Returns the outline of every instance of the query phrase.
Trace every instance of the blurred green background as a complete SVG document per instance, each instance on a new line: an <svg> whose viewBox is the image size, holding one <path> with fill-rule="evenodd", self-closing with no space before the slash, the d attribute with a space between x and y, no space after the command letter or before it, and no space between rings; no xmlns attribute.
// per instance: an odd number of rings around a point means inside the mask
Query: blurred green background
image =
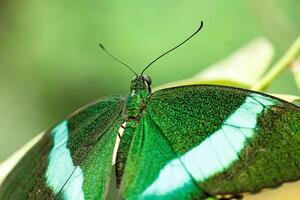
<svg viewBox="0 0 300 200"><path fill-rule="evenodd" d="M133 0L93 0L81 1L59 0L44 1L34 0L21 1L13 0L1 0L0 5L0 155L0 162L24 144L34 136L53 125L76 109L102 96L119 93L123 94L127 93L132 75L128 70L116 63L101 51L96 43L101 42L115 55L133 66L136 71L140 72L149 62L167 49L175 45L197 29L201 20L204 20L204 30L191 41L154 65L146 73L152 76L154 86L189 77L200 71L211 64L223 59L235 50L256 37L264 36L272 42L276 50L275 59L280 57L294 40L300 32L300 0L233 0L229 1L223 0L216 1L206 0L153 0L149 1ZM291 74L287 71L277 79L270 89L271 91L299 95Z"/></svg>

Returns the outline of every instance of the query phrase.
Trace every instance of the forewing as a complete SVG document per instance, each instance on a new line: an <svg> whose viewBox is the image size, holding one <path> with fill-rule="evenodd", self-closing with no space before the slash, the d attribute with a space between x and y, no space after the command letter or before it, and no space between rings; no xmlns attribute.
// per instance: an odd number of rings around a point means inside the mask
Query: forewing
<svg viewBox="0 0 300 200"><path fill-rule="evenodd" d="M122 112L124 103L122 96L114 96L104 99L102 99L78 111L48 131L44 136L21 160L4 181L0 189L0 199L13 199L15 200L32 199L104 199L106 194L111 168L113 150L119 127L124 119Z"/></svg>
<svg viewBox="0 0 300 200"><path fill-rule="evenodd" d="M180 161L191 176L203 190L212 195L221 194L239 194L243 192L257 192L263 188L277 186L284 182L300 179L300 109L292 104L283 101L273 97L245 90L228 87L204 85L171 88L158 91L153 94L149 100L146 111L168 140L172 148L178 157L165 163L160 172L159 178L167 175L166 169L170 168L176 160ZM152 179L152 184L161 185L164 178ZM189 180L182 180L183 184Z"/></svg>

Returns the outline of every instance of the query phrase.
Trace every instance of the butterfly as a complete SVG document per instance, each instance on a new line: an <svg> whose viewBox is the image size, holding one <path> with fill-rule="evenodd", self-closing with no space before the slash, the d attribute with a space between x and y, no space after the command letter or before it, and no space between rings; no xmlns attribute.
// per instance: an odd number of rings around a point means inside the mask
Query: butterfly
<svg viewBox="0 0 300 200"><path fill-rule="evenodd" d="M240 199L245 192L257 192L265 188L278 186L285 182L299 180L300 174L300 108L295 105L265 94L238 88L213 85L192 85L172 87L151 92L151 78L143 73L153 63L161 57L186 42L202 28L202 22L200 28L186 40L159 57L147 66L140 75L136 74L131 83L129 92L127 96L116 95L103 98L77 111L47 131L42 138L21 160L8 176L0 188L0 199L66 199L70 200L99 199L107 199L109 186L115 175L118 189L118 199L194 199L207 200L212 198L227 199ZM114 161L113 153L118 139L114 171L112 165ZM110 56L130 68L124 63L111 55L104 47L100 45ZM121 127L123 134L118 134Z"/></svg>

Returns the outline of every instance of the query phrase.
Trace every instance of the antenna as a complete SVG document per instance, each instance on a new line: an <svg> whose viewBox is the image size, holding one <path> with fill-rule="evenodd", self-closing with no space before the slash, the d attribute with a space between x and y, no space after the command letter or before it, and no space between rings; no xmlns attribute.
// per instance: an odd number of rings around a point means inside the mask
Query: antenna
<svg viewBox="0 0 300 200"><path fill-rule="evenodd" d="M108 52L104 46L100 43L99 42L99 47L108 55L113 59L121 64L125 66L132 72L137 76L138 76L136 72L128 65L124 62L115 57L109 52Z"/></svg>
<svg viewBox="0 0 300 200"><path fill-rule="evenodd" d="M182 45L192 38L194 36L202 29L203 25L203 21L201 21L201 23L199 27L195 32L182 42L176 46L170 49L158 57L145 67L141 74L142 76L144 72L154 63L162 57L174 50Z"/></svg>

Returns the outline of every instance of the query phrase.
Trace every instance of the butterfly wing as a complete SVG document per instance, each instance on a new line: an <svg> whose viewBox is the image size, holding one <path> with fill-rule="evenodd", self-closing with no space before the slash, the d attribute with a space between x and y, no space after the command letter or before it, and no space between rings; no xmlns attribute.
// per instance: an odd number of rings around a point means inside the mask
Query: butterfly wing
<svg viewBox="0 0 300 200"><path fill-rule="evenodd" d="M122 96L114 96L104 99L102 99L78 111L71 116L48 131L44 136L22 159L8 176L4 182L0 189L0 199L10 199L19 200L28 199L96 199L104 199L106 194L111 170L112 154L119 127L124 120L124 116L122 113L124 102Z"/></svg>
<svg viewBox="0 0 300 200"><path fill-rule="evenodd" d="M129 151L121 186L121 199L128 199L132 200L139 199L147 200L160 199L164 200L175 199L197 199L201 197L205 198L206 194L201 190L182 164L179 162L172 163L172 168L169 168L166 176L160 185L155 184L153 185L161 170L171 161L177 158L177 156L169 142L158 125L152 119L146 112L140 120L137 127L134 130L126 128L122 138L132 134L131 147ZM179 188L175 188L183 179L188 181L188 183ZM165 193L166 190L172 190L172 192Z"/></svg>
<svg viewBox="0 0 300 200"><path fill-rule="evenodd" d="M184 189L193 182L193 188L201 189L212 196L220 194L239 194L245 192L255 192L267 187L277 186L285 182L300 179L300 109L293 105L273 97L245 90L228 87L203 85L197 85L172 88L158 91L151 96L144 114L144 128L139 135L140 139L139 145L135 145L133 141L129 158L126 165L123 182L123 194L130 199L131 195L146 194L159 199L178 191L183 194L192 188ZM173 156L166 157L163 152L167 148ZM149 132L155 132L158 138L149 137ZM165 144L161 143L159 138L163 138ZM136 172L141 175L132 176ZM143 175L147 178L141 180ZM148 142L149 147L145 148Z"/></svg>

